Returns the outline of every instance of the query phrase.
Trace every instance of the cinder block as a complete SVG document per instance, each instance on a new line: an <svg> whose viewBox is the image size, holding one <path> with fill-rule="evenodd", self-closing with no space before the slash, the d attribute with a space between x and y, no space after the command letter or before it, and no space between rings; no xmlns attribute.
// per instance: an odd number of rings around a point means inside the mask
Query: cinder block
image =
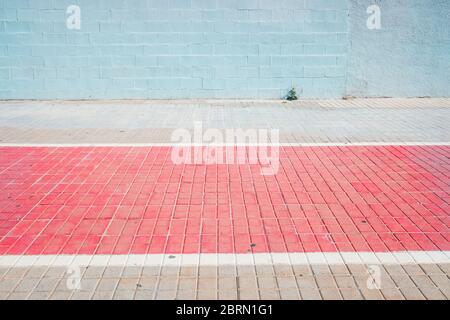
<svg viewBox="0 0 450 320"><path fill-rule="evenodd" d="M68 2L49 0L2 0L0 6L0 79L20 80L1 89L0 98L15 96L55 98L82 97L93 98L170 97L266 97L279 98L294 82L300 86L300 94L305 97L338 97L346 93L345 77L349 79L349 86L363 85L370 89L372 84L351 77L358 66L354 56L350 59L352 52L349 43L379 43L379 38L396 50L391 63L398 74L409 79L424 77L425 81L407 85L412 88L433 83L434 90L441 91L441 83L448 82L449 76L431 70L430 57L445 57L444 45L436 44L436 39L444 40L442 27L446 21L444 15L430 12L445 12L448 4L436 4L440 9L417 13L417 19L424 15L423 24L428 36L420 42L428 44L425 49L414 47L416 33L402 32L411 40L405 50L399 50L397 45L399 34L391 33L390 39L381 31L368 31L365 24L368 1L326 0L189 0L128 0L80 0L75 3L81 7L81 30L68 30L66 24ZM394 4L383 9L383 21L392 22L400 8ZM413 59L417 66L408 69L406 77L402 64ZM410 10L419 10L419 0L411 0ZM379 54L368 59L375 60L383 49L371 48ZM399 30L407 28L397 21ZM447 66L446 59L442 59L443 69ZM30 89L23 85L32 80ZM74 80L72 83L57 80Z"/></svg>

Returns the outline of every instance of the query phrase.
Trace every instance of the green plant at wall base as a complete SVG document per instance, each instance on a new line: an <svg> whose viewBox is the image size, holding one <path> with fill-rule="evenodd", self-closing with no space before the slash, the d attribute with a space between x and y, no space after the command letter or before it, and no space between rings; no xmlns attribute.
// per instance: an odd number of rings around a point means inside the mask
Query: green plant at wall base
<svg viewBox="0 0 450 320"><path fill-rule="evenodd" d="M289 91L286 96L286 100L291 101L298 100L297 93L294 87L292 87Z"/></svg>

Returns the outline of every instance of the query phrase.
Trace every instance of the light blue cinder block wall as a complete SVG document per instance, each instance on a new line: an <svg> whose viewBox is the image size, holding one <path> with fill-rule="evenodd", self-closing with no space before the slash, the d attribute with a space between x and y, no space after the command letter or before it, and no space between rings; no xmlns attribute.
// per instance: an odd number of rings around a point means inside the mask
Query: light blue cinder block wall
<svg viewBox="0 0 450 320"><path fill-rule="evenodd" d="M86 0L0 0L0 98L28 99L153 98L281 98L294 84L305 97L323 96L332 97L345 94L345 79L348 3L343 0ZM66 8L73 3L81 8L81 30L67 30L66 25Z"/></svg>
<svg viewBox="0 0 450 320"><path fill-rule="evenodd" d="M284 96L291 86L295 86L302 97L313 98L356 96L448 95L445 85L448 81L448 61L434 62L436 57L447 58L450 25L444 22L449 1L415 0L403 1L399 0L381 1L383 29L375 31L365 28L367 2L352 0L63 0L0 0L0 99L105 99L190 98L279 98ZM409 10L418 22L423 17L430 35L418 28L409 29L406 21L392 19L411 3L415 3ZM69 30L66 26L66 10L69 5L78 5L81 10L81 30ZM393 77L386 79L386 71L406 70L412 76L405 85ZM394 52L401 54L400 47L410 48L404 51L408 59L383 57ZM374 62L380 65L390 59L392 65L373 66ZM425 2L431 9L420 11L426 7ZM414 52L421 58L414 59Z"/></svg>

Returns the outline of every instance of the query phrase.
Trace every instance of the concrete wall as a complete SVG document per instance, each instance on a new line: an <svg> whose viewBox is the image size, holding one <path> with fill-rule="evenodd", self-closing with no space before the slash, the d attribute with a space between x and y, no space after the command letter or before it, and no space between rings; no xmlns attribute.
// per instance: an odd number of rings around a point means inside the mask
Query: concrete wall
<svg viewBox="0 0 450 320"><path fill-rule="evenodd" d="M351 96L368 96L419 97L423 96L442 97L450 97L450 0L351 0L350 5L350 36L347 94ZM366 26L367 15L366 10L370 4L378 4L381 10L381 30L368 30Z"/></svg>
<svg viewBox="0 0 450 320"><path fill-rule="evenodd" d="M345 0L54 0L0 0L0 99L20 99L215 98L281 98L293 84L304 98L341 97L347 95L377 96L430 95L435 96L450 95L444 85L449 83L448 62L449 29L448 16L449 1L435 0L381 1L383 29L375 31L366 29L366 1ZM81 8L81 30L70 30L66 27L67 7L74 4ZM409 19L398 16L405 13L412 15L417 26L411 29Z"/></svg>

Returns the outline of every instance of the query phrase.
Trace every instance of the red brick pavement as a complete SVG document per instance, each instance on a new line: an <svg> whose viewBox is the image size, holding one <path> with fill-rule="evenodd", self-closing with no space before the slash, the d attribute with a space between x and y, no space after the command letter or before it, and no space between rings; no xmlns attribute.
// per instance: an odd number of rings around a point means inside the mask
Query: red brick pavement
<svg viewBox="0 0 450 320"><path fill-rule="evenodd" d="M295 252L450 250L450 146L411 146L353 147L280 147L280 170L276 176L261 176L259 165L239 164L215 165L173 165L170 147L73 147L69 148L15 147L0 147L0 255L15 254L94 254Z"/></svg>

